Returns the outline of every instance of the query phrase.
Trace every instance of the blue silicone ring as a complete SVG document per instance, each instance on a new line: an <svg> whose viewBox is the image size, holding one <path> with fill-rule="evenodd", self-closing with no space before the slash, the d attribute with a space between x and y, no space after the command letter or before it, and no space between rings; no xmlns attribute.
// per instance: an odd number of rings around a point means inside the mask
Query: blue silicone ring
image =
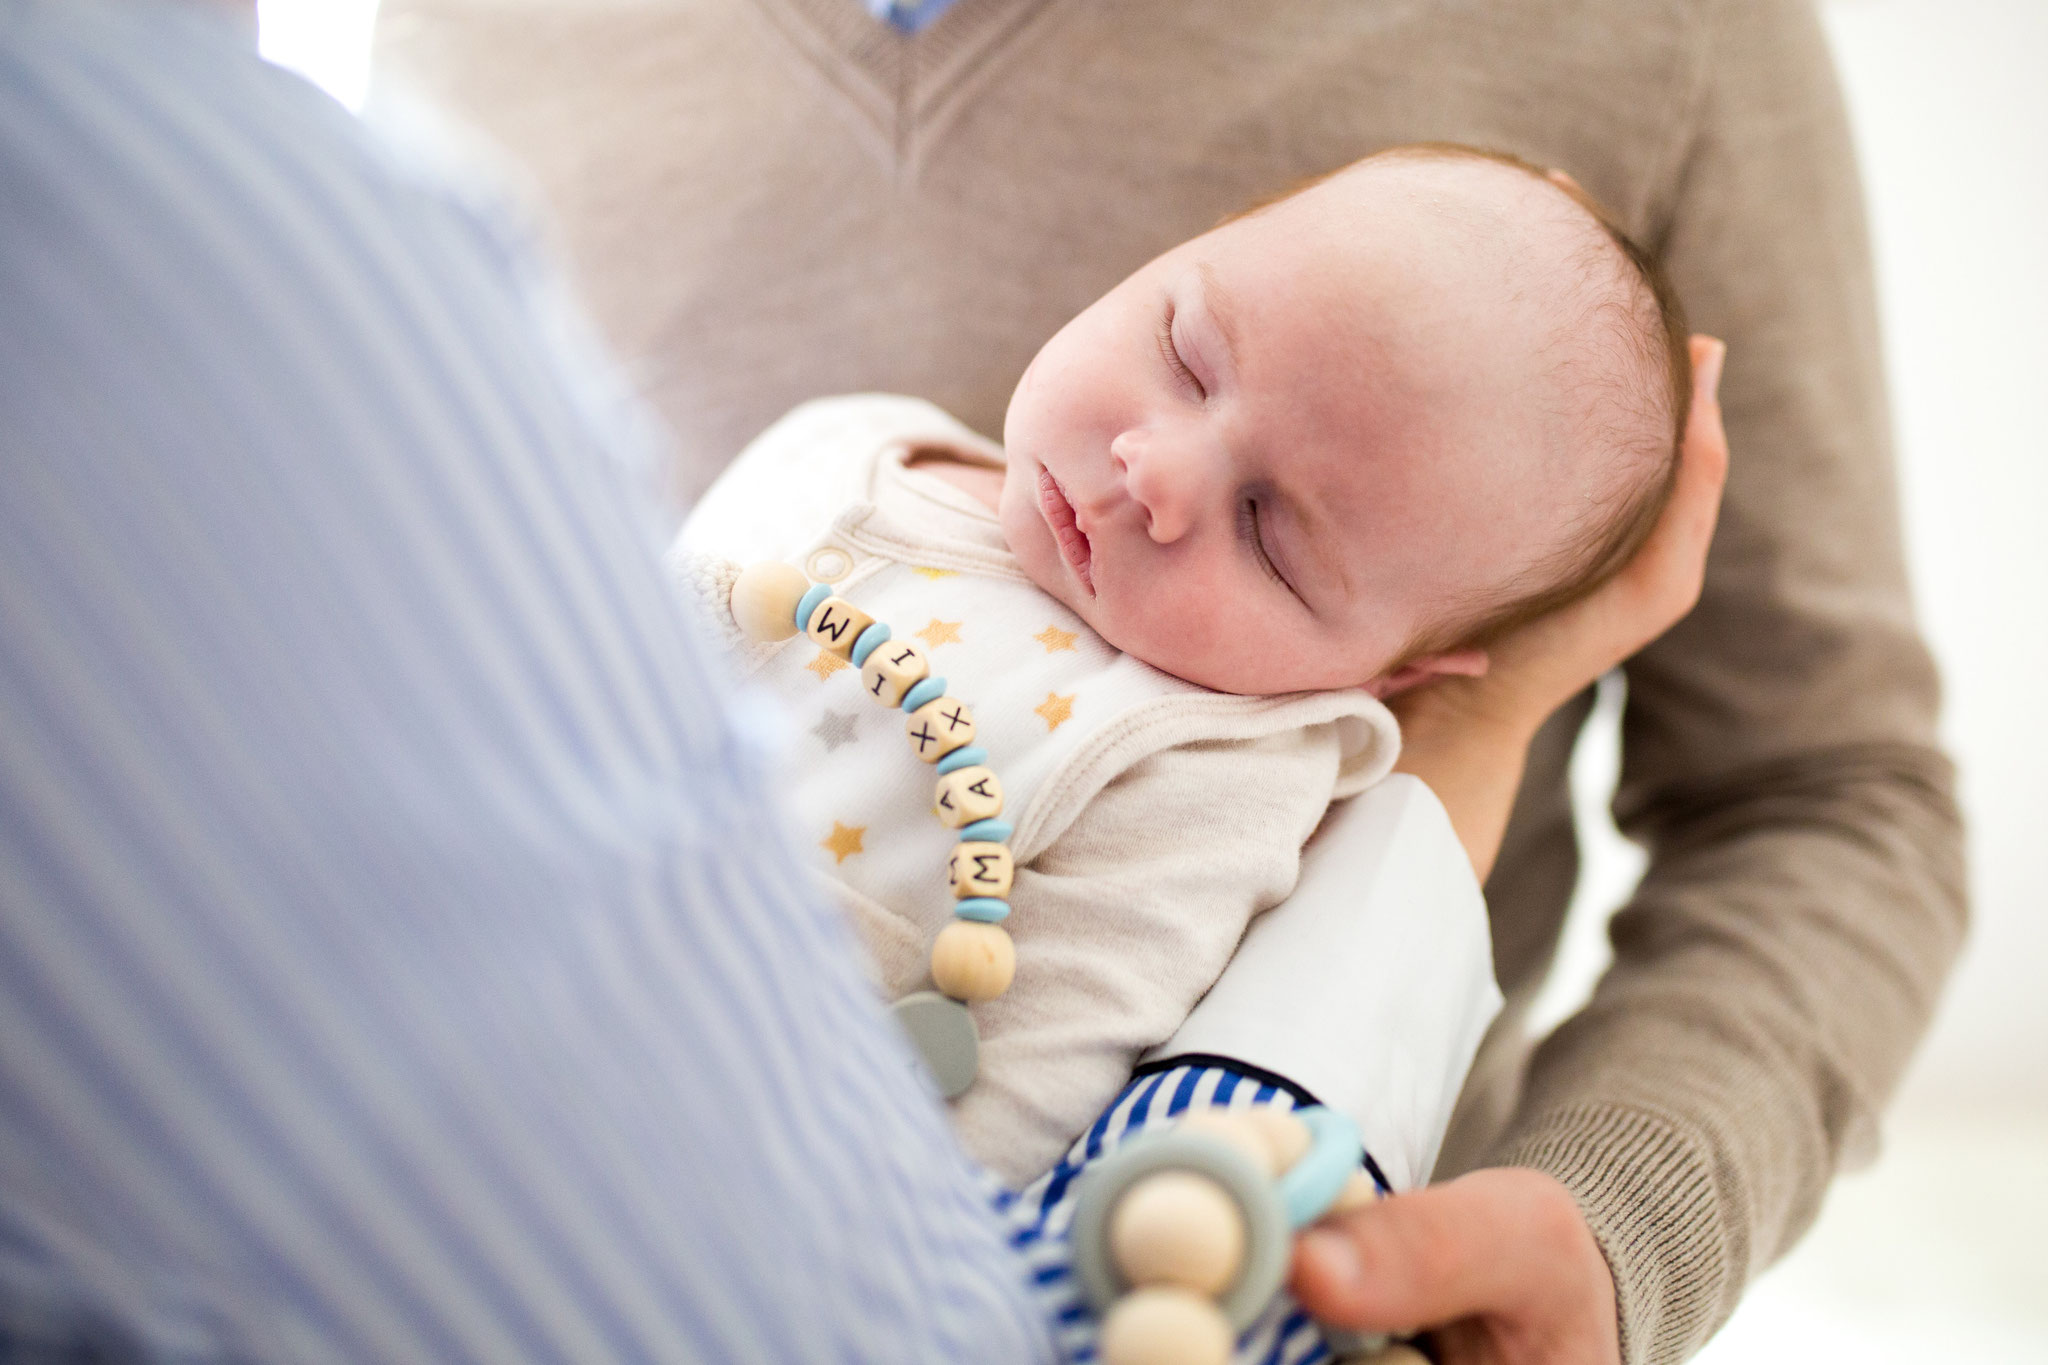
<svg viewBox="0 0 2048 1365"><path fill-rule="evenodd" d="M942 677L927 677L916 684L906 693L900 707L905 713L909 713L945 694L946 679Z"/></svg>
<svg viewBox="0 0 2048 1365"><path fill-rule="evenodd" d="M1280 1178L1276 1185L1291 1228L1297 1229L1312 1223L1334 1203L1352 1172L1360 1167L1362 1139L1357 1123L1347 1115L1318 1105L1292 1111L1310 1129L1312 1145Z"/></svg>
<svg viewBox="0 0 2048 1365"><path fill-rule="evenodd" d="M974 822L960 829L958 835L960 842L982 842L1007 843L1013 832L1013 825L1008 821L993 817Z"/></svg>
<svg viewBox="0 0 2048 1365"><path fill-rule="evenodd" d="M809 622L816 609L824 600L832 595L832 590L829 584L818 583L812 585L805 593L798 603L795 613L795 620L799 631L807 630Z"/></svg>
<svg viewBox="0 0 2048 1365"><path fill-rule="evenodd" d="M863 666L868 656L877 648L891 638L891 629L886 623L876 622L864 630L855 643L850 658L855 667Z"/></svg>
<svg viewBox="0 0 2048 1365"><path fill-rule="evenodd" d="M1007 902L1001 899L989 897L973 897L958 900L953 907L956 915L963 919L986 923L999 923L1009 915L1011 908Z"/></svg>
<svg viewBox="0 0 2048 1365"><path fill-rule="evenodd" d="M937 774L944 775L962 768L985 763L988 756L985 749L977 746L968 745L955 750L940 759L936 766Z"/></svg>

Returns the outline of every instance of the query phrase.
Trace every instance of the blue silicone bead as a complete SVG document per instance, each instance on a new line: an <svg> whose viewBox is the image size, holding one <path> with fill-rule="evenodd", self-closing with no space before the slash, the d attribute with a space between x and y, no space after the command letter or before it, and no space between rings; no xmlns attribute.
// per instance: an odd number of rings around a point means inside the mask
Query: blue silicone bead
<svg viewBox="0 0 2048 1365"><path fill-rule="evenodd" d="M812 585L801 598L795 612L795 620L799 631L807 630L809 621L816 609L824 600L832 595L831 585L818 583Z"/></svg>
<svg viewBox="0 0 2048 1365"><path fill-rule="evenodd" d="M975 897L958 900L953 907L957 916L964 919L987 923L999 923L1009 915L1011 907L1005 900L989 897Z"/></svg>
<svg viewBox="0 0 2048 1365"><path fill-rule="evenodd" d="M935 771L941 776L965 767L973 766L985 763L988 756L984 748L969 745L955 750L938 761Z"/></svg>
<svg viewBox="0 0 2048 1365"><path fill-rule="evenodd" d="M946 678L933 676L920 681L907 691L901 704L901 708L905 713L909 713L945 694Z"/></svg>
<svg viewBox="0 0 2048 1365"><path fill-rule="evenodd" d="M966 825L958 831L959 842L983 842L1006 843L1014 832L1011 822L997 818L989 818Z"/></svg>
<svg viewBox="0 0 2048 1365"><path fill-rule="evenodd" d="M1277 1189L1291 1228L1303 1228L1323 1214L1336 1199L1353 1170L1359 1169L1362 1138L1357 1123L1347 1115L1318 1105L1295 1110L1295 1116L1303 1121L1312 1135L1312 1146L1279 1178Z"/></svg>
<svg viewBox="0 0 2048 1365"><path fill-rule="evenodd" d="M891 638L891 628L884 623L876 622L868 627L858 638L851 654L851 661L855 667L863 666L868 656L877 648Z"/></svg>

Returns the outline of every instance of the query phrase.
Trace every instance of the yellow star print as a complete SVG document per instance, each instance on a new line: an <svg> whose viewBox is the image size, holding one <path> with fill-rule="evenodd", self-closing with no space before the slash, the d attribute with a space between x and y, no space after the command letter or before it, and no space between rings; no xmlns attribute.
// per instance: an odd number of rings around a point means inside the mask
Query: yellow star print
<svg viewBox="0 0 2048 1365"><path fill-rule="evenodd" d="M1049 732L1056 730L1060 725L1071 718L1076 695L1061 696L1057 693L1049 692L1045 701L1033 709L1047 724Z"/></svg>
<svg viewBox="0 0 2048 1365"><path fill-rule="evenodd" d="M926 566L912 566L912 572L932 581L957 576L956 571L948 569Z"/></svg>
<svg viewBox="0 0 2048 1365"><path fill-rule="evenodd" d="M850 856L863 852L863 838L866 827L858 826L848 827L835 820L832 833L820 845L835 856L835 866L842 863Z"/></svg>
<svg viewBox="0 0 2048 1365"><path fill-rule="evenodd" d="M1077 632L1064 631L1049 624L1045 629L1031 638L1041 643L1049 654L1065 650L1074 650Z"/></svg>
<svg viewBox="0 0 2048 1365"><path fill-rule="evenodd" d="M847 661L828 650L820 649L816 657L809 664L805 665L806 669L816 674L821 681L827 679L839 670L849 666Z"/></svg>
<svg viewBox="0 0 2048 1365"><path fill-rule="evenodd" d="M926 626L916 632L917 636L925 641L933 648L949 643L958 642L960 629L964 622L947 622L934 618Z"/></svg>

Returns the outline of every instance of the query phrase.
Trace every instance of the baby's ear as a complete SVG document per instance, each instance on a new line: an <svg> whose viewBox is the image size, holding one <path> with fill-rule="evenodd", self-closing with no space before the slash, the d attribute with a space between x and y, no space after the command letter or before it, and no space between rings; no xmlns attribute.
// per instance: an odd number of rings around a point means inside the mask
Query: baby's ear
<svg viewBox="0 0 2048 1365"><path fill-rule="evenodd" d="M1412 660L1366 684L1365 689L1377 698L1384 700L1440 676L1483 676L1489 669L1489 657L1483 649L1469 648L1424 655Z"/></svg>

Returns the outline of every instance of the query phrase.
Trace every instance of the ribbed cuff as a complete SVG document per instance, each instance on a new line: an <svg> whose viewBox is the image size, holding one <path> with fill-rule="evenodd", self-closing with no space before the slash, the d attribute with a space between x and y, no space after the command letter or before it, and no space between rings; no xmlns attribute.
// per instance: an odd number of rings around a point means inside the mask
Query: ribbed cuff
<svg viewBox="0 0 2048 1365"><path fill-rule="evenodd" d="M1706 1143L1676 1121L1650 1110L1616 1105L1578 1105L1550 1111L1517 1128L1490 1164L1538 1169L1555 1177L1574 1195L1611 1269L1616 1291L1622 1360L1628 1365L1674 1365L1695 1353L1723 1320L1730 1306L1729 1265L1720 1199Z"/></svg>

